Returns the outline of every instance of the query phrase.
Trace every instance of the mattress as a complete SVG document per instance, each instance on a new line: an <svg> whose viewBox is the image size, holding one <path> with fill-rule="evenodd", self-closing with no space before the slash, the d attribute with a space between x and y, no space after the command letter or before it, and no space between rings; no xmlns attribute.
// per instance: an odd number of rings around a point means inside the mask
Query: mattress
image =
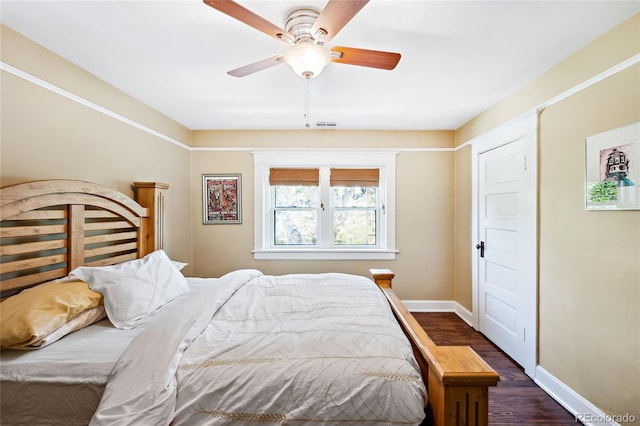
<svg viewBox="0 0 640 426"><path fill-rule="evenodd" d="M111 369L132 338L143 329L118 330L106 319L69 335L49 346L39 350L30 351L10 350L2 351L0 370L0 424L5 425L25 425L44 424L87 425L100 400ZM64 398L51 398L52 395L64 395Z"/></svg>
<svg viewBox="0 0 640 426"><path fill-rule="evenodd" d="M116 328L106 319L68 335L51 345L38 350L3 350L0 354L0 424L7 425L87 425L99 404L111 371L116 362L132 340L155 321L153 317L149 322L137 328L126 330ZM191 287L195 288L210 283L210 279L194 278L186 278ZM64 398L55 397L64 394Z"/></svg>

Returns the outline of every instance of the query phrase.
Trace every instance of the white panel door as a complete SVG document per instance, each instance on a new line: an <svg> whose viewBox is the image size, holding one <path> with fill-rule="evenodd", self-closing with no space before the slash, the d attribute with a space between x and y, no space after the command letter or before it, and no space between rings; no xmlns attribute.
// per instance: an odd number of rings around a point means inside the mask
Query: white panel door
<svg viewBox="0 0 640 426"><path fill-rule="evenodd" d="M536 171L526 169L527 138L535 137L530 135L510 143L480 154L478 166L479 178L478 217L478 288L479 330L529 372L535 367L535 335L527 336L527 331L535 334L536 288L535 271L531 271L531 258L535 259L535 235L530 235L529 225L531 218L535 218L534 203L530 203L531 197L529 184Z"/></svg>

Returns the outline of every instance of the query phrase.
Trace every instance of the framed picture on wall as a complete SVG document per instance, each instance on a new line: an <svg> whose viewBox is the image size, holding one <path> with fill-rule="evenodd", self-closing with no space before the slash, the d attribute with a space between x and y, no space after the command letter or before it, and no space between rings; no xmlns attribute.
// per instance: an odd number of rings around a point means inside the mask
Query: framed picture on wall
<svg viewBox="0 0 640 426"><path fill-rule="evenodd" d="M241 174L203 174L203 224L238 224L242 223L241 195Z"/></svg>
<svg viewBox="0 0 640 426"><path fill-rule="evenodd" d="M586 139L586 174L585 197L587 210L631 210L640 209L640 122L631 124L591 136Z"/></svg>

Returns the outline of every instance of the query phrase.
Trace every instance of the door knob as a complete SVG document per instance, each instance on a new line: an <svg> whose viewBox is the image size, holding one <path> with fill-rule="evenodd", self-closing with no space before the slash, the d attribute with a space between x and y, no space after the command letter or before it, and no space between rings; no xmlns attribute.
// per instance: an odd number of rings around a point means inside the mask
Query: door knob
<svg viewBox="0 0 640 426"><path fill-rule="evenodd" d="M476 249L479 249L480 251L480 257L484 258L484 252L485 246L484 241L480 241L480 243L476 245Z"/></svg>

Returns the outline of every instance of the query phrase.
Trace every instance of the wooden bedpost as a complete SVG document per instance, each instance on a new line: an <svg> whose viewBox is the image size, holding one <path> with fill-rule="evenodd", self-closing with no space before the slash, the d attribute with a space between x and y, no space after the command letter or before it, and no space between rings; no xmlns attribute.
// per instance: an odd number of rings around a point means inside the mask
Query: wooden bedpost
<svg viewBox="0 0 640 426"><path fill-rule="evenodd" d="M134 182L135 192L135 198L138 203L149 210L149 215L150 219L147 224L146 235L146 249L147 253L164 248L164 227L165 205L166 192L170 185L157 182Z"/></svg>
<svg viewBox="0 0 640 426"><path fill-rule="evenodd" d="M428 412L430 424L437 426L471 425L488 426L488 386L495 386L499 380L499 376L470 346L439 346L435 344L395 293L392 288L392 280L395 275L390 269L371 269L370 273L387 298L397 319L411 343L428 392Z"/></svg>
<svg viewBox="0 0 640 426"><path fill-rule="evenodd" d="M371 273L377 285L381 287L392 288L392 280L396 275L389 269L370 269L370 273Z"/></svg>

